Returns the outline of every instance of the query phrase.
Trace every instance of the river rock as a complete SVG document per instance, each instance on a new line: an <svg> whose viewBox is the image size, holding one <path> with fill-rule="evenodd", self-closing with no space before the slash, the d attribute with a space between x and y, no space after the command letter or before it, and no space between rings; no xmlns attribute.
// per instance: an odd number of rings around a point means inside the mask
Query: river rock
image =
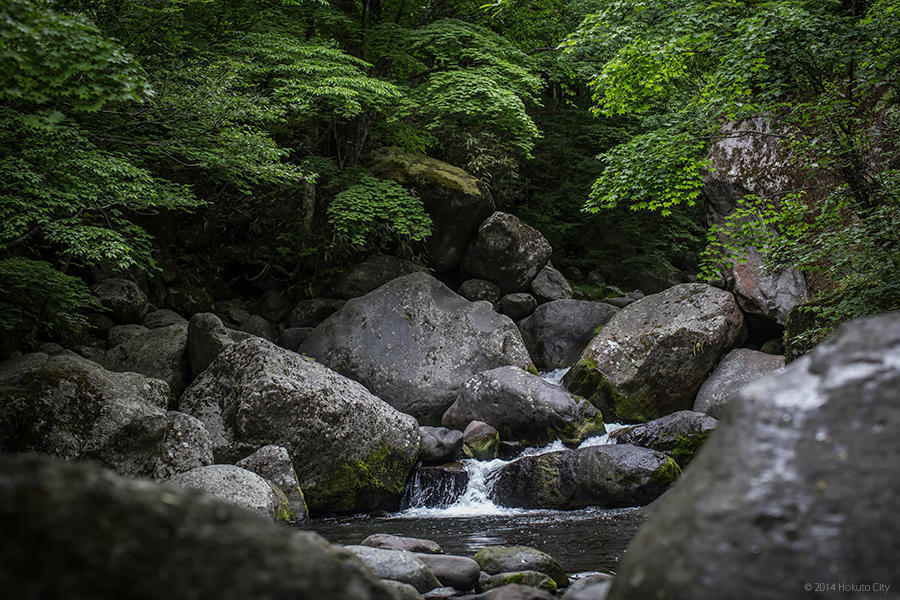
<svg viewBox="0 0 900 600"><path fill-rule="evenodd" d="M257 337L263 338L273 343L277 341L278 337L278 333L274 326L267 320L263 317L259 315L253 314L238 327L238 330Z"/></svg>
<svg viewBox="0 0 900 600"><path fill-rule="evenodd" d="M183 317L174 311L167 309L158 309L151 312L148 312L143 321L144 326L151 329L156 328L165 327L173 325L187 325L188 321Z"/></svg>
<svg viewBox="0 0 900 600"><path fill-rule="evenodd" d="M455 462L442 465L421 467L416 470L407 486L401 506L405 508L413 507L444 508L453 505L465 492L470 478L460 462Z"/></svg>
<svg viewBox="0 0 900 600"><path fill-rule="evenodd" d="M62 352L51 356L41 353L27 354L0 364L0 452L41 452L71 460L95 460L124 475L147 476L153 473L167 429L166 408L170 393L166 382L133 373L114 373L72 352Z"/></svg>
<svg viewBox="0 0 900 600"><path fill-rule="evenodd" d="M573 582L567 589L561 600L606 600L611 588L614 577L604 574L598 574Z"/></svg>
<svg viewBox="0 0 900 600"><path fill-rule="evenodd" d="M414 553L415 557L422 561L433 573L443 586L448 586L460 591L468 591L474 589L479 582L480 566L476 561L467 557L442 554L424 553Z"/></svg>
<svg viewBox="0 0 900 600"><path fill-rule="evenodd" d="M443 463L456 459L461 451L463 443L463 431L441 427L421 426L419 430L422 438L420 460L426 463Z"/></svg>
<svg viewBox="0 0 900 600"><path fill-rule="evenodd" d="M648 503L663 493L681 472L676 462L663 453L627 444L594 446L573 450L559 451L521 458L504 467L495 475L491 497L495 502L504 506L527 508L573 509L591 506L610 508L637 506Z"/></svg>
<svg viewBox="0 0 900 600"><path fill-rule="evenodd" d="M738 348L725 355L700 388L694 402L694 410L718 418L729 401L742 387L771 373L784 366L785 361L783 356L776 356L750 349Z"/></svg>
<svg viewBox="0 0 900 600"><path fill-rule="evenodd" d="M110 278L96 283L91 289L94 294L116 322L121 324L134 323L140 323L143 319L148 310L149 304L147 297L137 284L131 281L119 278Z"/></svg>
<svg viewBox="0 0 900 600"><path fill-rule="evenodd" d="M238 325L247 320L251 315L246 303L242 299L234 298L235 299L220 300L215 302L213 312L223 320L223 322Z"/></svg>
<svg viewBox="0 0 900 600"><path fill-rule="evenodd" d="M473 302L478 301L485 301L489 302L493 305L498 305L501 295L500 287L492 282L482 279L469 279L463 282L458 289L458 293L465 298Z"/></svg>
<svg viewBox="0 0 900 600"><path fill-rule="evenodd" d="M167 327L149 329L139 335L134 335L122 343L110 349L105 353L102 364L108 370L118 372L133 372L165 381L176 398L184 389L190 379L190 370L187 352L187 327L183 325L172 325Z"/></svg>
<svg viewBox="0 0 900 600"><path fill-rule="evenodd" d="M530 288L532 293L539 303L544 303L559 300L572 298L572 290L564 275L548 264L543 267L532 282Z"/></svg>
<svg viewBox="0 0 900 600"><path fill-rule="evenodd" d="M301 347L303 352L346 376L358 381L397 409L417 418L421 424L437 425L463 383L478 372L509 364L529 368L531 362L517 329L512 321L494 312L488 303L467 301L426 273L414 273L393 280L364 296L352 300L318 327Z"/></svg>
<svg viewBox="0 0 900 600"><path fill-rule="evenodd" d="M900 449L896 435L900 425L900 313L895 312L846 324L813 352L791 363L782 371L744 387L725 411L719 426L677 484L660 503L629 546L612 588L611 599L658 599L659 590L666 590L669 596L687 599L742 597L750 600L774 598L810 598L810 587L822 582L896 582L896 553L900 522L893 517L900 492ZM882 590L869 597L884 596Z"/></svg>
<svg viewBox="0 0 900 600"><path fill-rule="evenodd" d="M214 313L198 313L192 316L188 326L187 346L192 375L194 379L206 369L213 360L225 349L231 346L234 342L230 337L222 321Z"/></svg>
<svg viewBox="0 0 900 600"><path fill-rule="evenodd" d="M436 542L430 540L386 534L373 534L364 539L360 544L366 546L388 549L399 550L404 550L417 553L438 554L444 552Z"/></svg>
<svg viewBox="0 0 900 600"><path fill-rule="evenodd" d="M313 298L298 302L292 311L288 319L287 323L289 327L316 327L342 307L346 301L341 299L321 298Z"/></svg>
<svg viewBox="0 0 900 600"><path fill-rule="evenodd" d="M426 211L432 219L431 235L426 239L425 245L430 264L439 272L447 271L458 265L466 248L475 235L480 225L494 211L494 204L485 186L477 178L457 167L421 154L403 153L394 148L384 148L373 152L373 164L368 168L376 176L393 180L413 190L423 202Z"/></svg>
<svg viewBox="0 0 900 600"><path fill-rule="evenodd" d="M479 421L489 424L497 430L503 440L516 441L535 446L545 445L557 439L562 439L565 444L576 445L586 438L606 433L600 412L584 399L576 397L561 388L517 367L507 366L484 372L470 379L461 389L456 400L443 415L442 422L446 427L460 429L470 422Z"/></svg>
<svg viewBox="0 0 900 600"><path fill-rule="evenodd" d="M167 481L172 484L200 490L235 505L261 514L278 521L289 521L292 515L286 496L278 487L255 473L232 465L208 465L177 474Z"/></svg>
<svg viewBox="0 0 900 600"><path fill-rule="evenodd" d="M440 583L428 567L411 552L398 550L392 550L360 545L351 545L344 548L356 556L374 572L380 578L403 582L413 586L420 592L425 592L435 588L440 587Z"/></svg>
<svg viewBox="0 0 900 600"><path fill-rule="evenodd" d="M499 450L499 434L497 429L488 424L477 420L469 422L463 433L463 454L468 457L480 460L492 460L497 458Z"/></svg>
<svg viewBox="0 0 900 600"><path fill-rule="evenodd" d="M543 370L552 370L571 366L577 361L581 353L597 333L597 329L605 324L618 312L617 308L607 303L572 299L564 299L545 303L537 307L531 315L517 323L527 349L537 368Z"/></svg>
<svg viewBox="0 0 900 600"><path fill-rule="evenodd" d="M530 294L523 292L505 294L499 301L499 311L514 320L519 320L524 318L533 313L537 305L537 300Z"/></svg>
<svg viewBox="0 0 900 600"><path fill-rule="evenodd" d="M651 420L679 410L691 409L695 395L703 381L720 357L740 341L745 333L742 315L731 293L703 284L680 284L660 293L648 296L624 308L607 323L582 354L580 360L563 378L565 388L588 399L601 410L606 421L636 422Z"/></svg>
<svg viewBox="0 0 900 600"><path fill-rule="evenodd" d="M691 411L679 411L663 417L644 423L616 430L608 436L617 443L630 444L663 452L670 456L682 467L686 466L718 424L716 419L702 413Z"/></svg>
<svg viewBox="0 0 900 600"><path fill-rule="evenodd" d="M556 591L557 585L553 579L547 575L538 571L525 570L521 571L500 573L489 576L486 580L481 583L481 589L486 591L492 589L512 584L517 584L524 585L545 590L552 593Z"/></svg>
<svg viewBox="0 0 900 600"><path fill-rule="evenodd" d="M410 261L387 255L377 255L369 258L341 274L336 281L333 293L338 298L349 299L361 296L398 277L423 270L420 266Z"/></svg>
<svg viewBox="0 0 900 600"><path fill-rule="evenodd" d="M149 329L143 325L135 324L127 324L123 325L116 325L110 328L107 334L107 347L112 348L135 338L140 337L147 333ZM48 354L53 353L41 350Z"/></svg>
<svg viewBox="0 0 900 600"><path fill-rule="evenodd" d="M169 411L167 415L167 426L164 440L154 472L155 479L167 479L178 473L185 472L195 468L212 464L214 460L212 446L212 439L201 421L189 415L175 411Z"/></svg>
<svg viewBox="0 0 900 600"><path fill-rule="evenodd" d="M493 546L481 550L475 554L474 559L484 571L491 575L501 573L528 570L548 574L560 588L568 585L568 578L566 572L557 560L550 555L539 550L525 546Z"/></svg>
<svg viewBox="0 0 900 600"><path fill-rule="evenodd" d="M288 452L284 447L273 445L268 445L261 448L249 456L237 462L236 466L253 472L279 487L286 496L290 510L293 514L293 520L305 520L308 516L308 509L295 471Z"/></svg>
<svg viewBox="0 0 900 600"><path fill-rule="evenodd" d="M289 453L311 510L347 511L372 509L395 504L403 493L406 477L417 459L420 443L418 427L414 419L397 411L370 393L364 387L313 361L258 338L251 338L224 350L184 393L181 399L182 409L202 420L213 437L217 460L224 462L238 459L268 444L283 446Z"/></svg>
<svg viewBox="0 0 900 600"><path fill-rule="evenodd" d="M388 600L392 598L364 566L336 549L315 533L284 528L258 515L193 490L141 480L123 479L91 463L69 463L42 456L0 457L0 528L5 542L0 543L0 582L6 595L12 598L126 598L139 600L216 598L222 600L245 600L249 598L335 598L361 600Z"/></svg>
<svg viewBox="0 0 900 600"><path fill-rule="evenodd" d="M490 590L481 594L469 597L469 600L555 600L555 596L543 590L531 586L514 583Z"/></svg>
<svg viewBox="0 0 900 600"><path fill-rule="evenodd" d="M497 284L504 294L528 290L530 285L540 271L547 263L552 252L552 248L545 238L535 229L525 224L513 215L499 211L494 213L479 226L477 234L466 250L462 263L463 271L473 277L489 280Z"/></svg>
<svg viewBox="0 0 900 600"><path fill-rule="evenodd" d="M408 584L388 579L382 579L381 583L392 595L393 600L423 600L423 597L416 588Z"/></svg>

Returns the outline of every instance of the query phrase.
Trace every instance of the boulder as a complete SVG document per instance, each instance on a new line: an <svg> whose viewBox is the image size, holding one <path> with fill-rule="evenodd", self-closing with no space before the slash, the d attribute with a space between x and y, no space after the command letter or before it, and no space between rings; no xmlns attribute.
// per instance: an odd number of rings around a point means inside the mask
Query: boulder
<svg viewBox="0 0 900 600"><path fill-rule="evenodd" d="M499 312L508 316L514 320L519 320L524 318L533 313L537 305L537 300L530 294L523 292L505 294L499 301Z"/></svg>
<svg viewBox="0 0 900 600"><path fill-rule="evenodd" d="M237 466L252 472L264 478L277 486L286 496L290 510L293 514L293 520L305 520L308 516L308 509L302 492L300 488L297 476L287 450L280 446L268 445L261 448L249 456L237 462Z"/></svg>
<svg viewBox="0 0 900 600"><path fill-rule="evenodd" d="M573 509L589 506L612 508L638 506L648 503L663 493L681 472L676 462L663 453L626 444L593 446L574 450L557 451L521 458L504 467L495 475L491 498L495 503L505 506L528 508Z"/></svg>
<svg viewBox="0 0 900 600"><path fill-rule="evenodd" d="M352 300L318 327L301 346L303 352L344 375L358 381L397 409L417 418L421 424L437 425L462 384L476 373L509 364L529 369L531 362L517 329L512 321L494 312L488 303L467 301L426 273L415 273L395 279L364 296Z"/></svg>
<svg viewBox="0 0 900 600"><path fill-rule="evenodd" d="M548 302L537 307L530 316L518 322L518 326L530 355L538 369L552 370L571 366L577 361L581 353L597 333L598 328L604 325L618 312L617 308L607 303L572 299L565 299Z"/></svg>
<svg viewBox="0 0 900 600"><path fill-rule="evenodd" d="M149 303L147 297L137 284L128 280L117 278L111 278L96 283L91 289L100 302L109 312L114 321L121 324L134 323L140 323L143 319L148 310Z"/></svg>
<svg viewBox="0 0 900 600"><path fill-rule="evenodd" d="M400 507L407 508L413 507L442 508L449 507L464 495L470 478L461 463L455 462L437 466L427 466L416 469L407 485Z"/></svg>
<svg viewBox="0 0 900 600"><path fill-rule="evenodd" d="M405 275L424 270L420 266L410 261L387 255L379 255L368 258L340 275L337 280L333 291L336 298L349 299L364 295L393 279Z"/></svg>
<svg viewBox="0 0 900 600"><path fill-rule="evenodd" d="M900 522L893 517L900 492L900 449L896 436L900 423L900 313L895 312L846 324L814 351L788 365L784 370L744 387L725 411L719 426L681 478L638 531L622 561L610 598L634 600L657 598L661 589L671 597L689 599L738 597L752 600L774 598L799 599L817 595L810 587L822 582L857 584L896 581L896 546L900 535ZM885 587L872 594L856 593L858 597L884 596Z"/></svg>
<svg viewBox="0 0 900 600"><path fill-rule="evenodd" d="M165 382L133 373L113 373L71 352L62 352L51 356L41 353L26 354L0 365L0 452L40 452L71 460L96 460L125 476L147 476L153 473L167 429L166 408L170 393Z"/></svg>
<svg viewBox="0 0 900 600"><path fill-rule="evenodd" d="M360 545L345 546L345 549L356 556L374 572L380 578L403 582L413 586L420 592L426 592L435 588L440 587L440 583L428 567L411 552L398 550L392 550Z"/></svg>
<svg viewBox="0 0 900 600"><path fill-rule="evenodd" d="M293 305L286 291L275 289L271 289L264 292L259 300L259 312L261 316L271 323L279 323L285 320L292 309Z"/></svg>
<svg viewBox="0 0 900 600"><path fill-rule="evenodd" d="M107 333L107 347L112 348L133 339L144 335L150 330L146 327L138 324L126 324L124 325L116 325L110 328ZM45 353L52 353L42 349Z"/></svg>
<svg viewBox="0 0 900 600"><path fill-rule="evenodd" d="M215 302L213 312L223 320L223 322L239 325L248 319L251 313L245 302L240 299L236 298L234 299L220 300Z"/></svg>
<svg viewBox="0 0 900 600"><path fill-rule="evenodd" d="M562 272L564 276L567 280L579 283L585 280L585 275L583 271L577 267L571 265L564 268ZM601 282L601 286L604 282Z"/></svg>
<svg viewBox="0 0 900 600"><path fill-rule="evenodd" d="M468 279L461 284L458 290L459 294L468 300L473 302L478 301L485 301L489 302L493 305L498 305L501 295L500 288L495 283L482 279Z"/></svg>
<svg viewBox="0 0 900 600"><path fill-rule="evenodd" d="M617 443L639 446L666 453L684 468L719 423L716 419L702 413L691 411L679 411L649 422L619 429L610 433L609 438Z"/></svg>
<svg viewBox="0 0 900 600"><path fill-rule="evenodd" d="M651 420L679 410L691 409L695 395L706 376L721 357L741 340L745 333L743 317L731 293L703 284L680 284L660 293L645 297L624 308L607 323L582 354L580 360L563 378L565 388L588 399L603 412L604 418L610 422L637 422Z"/></svg>
<svg viewBox="0 0 900 600"><path fill-rule="evenodd" d="M273 343L277 341L278 337L278 333L274 326L266 319L259 315L253 314L238 327L238 330L257 337L263 338Z"/></svg>
<svg viewBox="0 0 900 600"><path fill-rule="evenodd" d="M389 591L392 595L392 600L423 600L423 597L416 588L408 584L387 579L381 579L381 585Z"/></svg>
<svg viewBox="0 0 900 600"><path fill-rule="evenodd" d="M298 302L290 314L288 319L287 326L291 328L298 327L316 327L338 310L345 304L346 300L326 298L312 298Z"/></svg>
<svg viewBox="0 0 900 600"><path fill-rule="evenodd" d="M153 476L157 479L165 480L176 474L188 471L195 468L212 464L214 460L212 447L212 439L201 421L189 415L175 411L169 411L167 415L167 427L159 458L156 464Z"/></svg>
<svg viewBox="0 0 900 600"><path fill-rule="evenodd" d="M126 598L138 600L216 598L222 600L245 600L249 598L335 598L361 600L391 600L390 596L363 565L330 545L316 533L286 529L258 515L193 490L141 480L125 479L89 463L68 463L47 457L29 456L16 457L0 456L0 526L4 541L0 545L0 585L10 598Z"/></svg>
<svg viewBox="0 0 900 600"><path fill-rule="evenodd" d="M568 585L568 578L566 572L557 560L550 555L539 550L525 546L493 546L481 550L475 554L474 559L484 571L491 575L508 572L521 571L536 571L550 576L560 588Z"/></svg>
<svg viewBox="0 0 900 600"><path fill-rule="evenodd" d="M158 309L147 313L143 321L143 326L151 329L156 328L165 327L173 325L185 325L189 322L183 317L174 311L167 309Z"/></svg>
<svg viewBox="0 0 900 600"><path fill-rule="evenodd" d="M518 584L528 586L545 590L551 593L557 591L557 585L553 579L547 575L538 571L525 570L521 571L509 572L495 574L488 577L481 584L481 589L486 591L492 589L512 584Z"/></svg>
<svg viewBox="0 0 900 600"><path fill-rule="evenodd" d="M397 550L403 550L417 553L438 554L443 552L440 546L435 542L430 540L386 534L373 534L364 539L360 544L364 546Z"/></svg>
<svg viewBox="0 0 900 600"><path fill-rule="evenodd" d="M278 521L290 521L293 515L285 495L277 486L252 472L233 465L208 465L177 474L167 480L172 484L199 490L235 505L258 513Z"/></svg>
<svg viewBox="0 0 900 600"><path fill-rule="evenodd" d="M750 314L757 314L775 321L780 324L784 324L788 313L795 306L807 299L808 293L804 276L798 269L786 269L772 273L767 272L763 257L753 249L741 253L742 261L734 263L726 273L725 281L727 286L735 295L741 309Z"/></svg>
<svg viewBox="0 0 900 600"><path fill-rule="evenodd" d="M462 450L463 438L463 431L441 427L421 426L419 430L422 438L420 460L426 463L443 463L456 459Z"/></svg>
<svg viewBox="0 0 900 600"><path fill-rule="evenodd" d="M439 272L447 271L459 264L469 243L475 235L480 225L494 211L494 204L485 186L475 177L459 168L433 158L418 154L404 153L394 148L384 148L373 153L373 163L368 169L377 176L393 180L413 190L421 200L432 221L431 235L426 239L425 247L431 265Z"/></svg>
<svg viewBox="0 0 900 600"><path fill-rule="evenodd" d="M221 320L214 313L198 313L193 315L189 323L187 342L188 354L193 379L206 369L213 360L225 349L231 346L234 342L229 335L227 330Z"/></svg>
<svg viewBox="0 0 900 600"><path fill-rule="evenodd" d="M544 303L556 300L568 299L572 298L572 290L564 275L548 264L541 269L531 284L530 290L539 303Z"/></svg>
<svg viewBox="0 0 900 600"><path fill-rule="evenodd" d="M724 408L732 397L745 385L762 378L783 367L785 363L784 357L743 348L738 348L725 355L700 388L695 398L693 410L704 413L719 419Z"/></svg>
<svg viewBox="0 0 900 600"><path fill-rule="evenodd" d="M347 511L370 509L394 505L403 493L406 477L417 459L420 443L418 427L414 419L397 411L370 393L364 387L313 361L258 338L252 338L226 348L184 393L181 399L182 409L200 419L212 435L217 460L224 462L238 459L263 446L273 444L287 448L302 488L312 510Z"/></svg>
<svg viewBox="0 0 900 600"><path fill-rule="evenodd" d="M424 563L432 572L442 585L461 591L468 591L474 589L479 582L480 566L476 561L467 557L442 554L426 553L414 553L414 556Z"/></svg>
<svg viewBox="0 0 900 600"><path fill-rule="evenodd" d="M470 379L460 390L456 400L443 415L442 422L448 428L461 429L473 421L481 421L494 427L504 441L518 441L527 445L540 446L558 439L569 445L577 445L584 439L605 433L604 423L598 410L586 400L574 396L563 389L517 367L507 366L484 372Z"/></svg>
<svg viewBox="0 0 900 600"><path fill-rule="evenodd" d="M525 291L548 261L552 252L551 246L537 230L525 224L513 215L499 211L494 213L481 224L475 237L466 249L462 264L463 271L473 277L489 280L500 286L502 293L508 293Z"/></svg>
<svg viewBox="0 0 900 600"><path fill-rule="evenodd" d="M469 597L469 600L555 600L555 596L546 591L527 585L513 583L508 585L493 589L478 595Z"/></svg>
<svg viewBox="0 0 900 600"><path fill-rule="evenodd" d="M467 457L482 460L492 460L498 457L499 449L499 433L495 428L481 421L472 421L466 427L463 433L463 454Z"/></svg>
<svg viewBox="0 0 900 600"><path fill-rule="evenodd" d="M166 302L169 308L180 314L185 315L189 317L198 312L209 312L212 310L213 300L211 295L204 289L195 285L184 283L168 288L166 295Z"/></svg>
<svg viewBox="0 0 900 600"><path fill-rule="evenodd" d="M309 336L314 329L310 327L293 327L283 330L278 339L278 345L286 349L296 352L300 352L301 345Z"/></svg>
<svg viewBox="0 0 900 600"><path fill-rule="evenodd" d="M103 357L103 366L110 371L121 372L133 372L165 381L169 386L174 397L178 396L184 389L189 380L190 369L187 352L187 327L183 325L172 325L167 327L148 329L139 335L130 337L120 344L109 349Z"/></svg>

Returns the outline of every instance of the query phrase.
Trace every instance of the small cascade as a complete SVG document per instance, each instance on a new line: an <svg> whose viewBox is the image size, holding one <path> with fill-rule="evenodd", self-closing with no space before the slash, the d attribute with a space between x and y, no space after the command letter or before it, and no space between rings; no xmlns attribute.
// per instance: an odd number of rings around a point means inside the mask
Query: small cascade
<svg viewBox="0 0 900 600"><path fill-rule="evenodd" d="M465 492L470 477L460 462L436 467L423 467L416 470L412 479L407 486L401 504L401 509L412 509L429 507L434 508L446 508L456 503Z"/></svg>

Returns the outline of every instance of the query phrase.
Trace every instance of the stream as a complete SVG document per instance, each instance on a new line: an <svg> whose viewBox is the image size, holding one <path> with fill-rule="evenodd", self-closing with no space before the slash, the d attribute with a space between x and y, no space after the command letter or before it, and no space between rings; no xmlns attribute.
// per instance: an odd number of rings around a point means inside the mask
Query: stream
<svg viewBox="0 0 900 600"><path fill-rule="evenodd" d="M482 548L499 545L527 545L553 555L569 573L614 573L627 546L644 517L633 509L603 509L594 507L572 511L515 509L497 506L489 500L490 475L512 461L504 460L480 461L468 459L461 461L469 477L467 488L461 497L444 508L416 507L415 489L408 490L411 508L382 516L359 515L313 519L301 524L303 528L318 532L331 542L342 544L357 544L370 534L383 533L429 539L441 545L445 553L472 556ZM528 448L522 455L534 455L564 449L562 443L558 441L541 448ZM567 368L541 374L545 380L558 385ZM580 447L609 443L607 435L586 439ZM607 424L607 434L621 427L617 424Z"/></svg>

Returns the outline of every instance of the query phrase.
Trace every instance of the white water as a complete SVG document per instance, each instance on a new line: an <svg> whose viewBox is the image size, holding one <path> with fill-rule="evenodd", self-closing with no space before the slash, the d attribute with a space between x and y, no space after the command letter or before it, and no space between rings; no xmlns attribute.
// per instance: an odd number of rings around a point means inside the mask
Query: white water
<svg viewBox="0 0 900 600"><path fill-rule="evenodd" d="M473 459L466 459L461 461L469 478L467 487L463 495L453 504L445 508L429 508L415 507L407 509L395 516L406 518L435 517L466 517L490 515L510 515L528 512L527 509L509 508L495 505L490 499L491 483L491 475L514 460L526 456L534 456L567 449L559 439L543 447L525 449L520 456L512 460L495 459L490 461L481 461ZM609 433L621 428L621 423L606 424L606 434L586 439L577 447L581 448L609 444ZM564 368L541 374L542 378L555 385L559 385L568 368Z"/></svg>

